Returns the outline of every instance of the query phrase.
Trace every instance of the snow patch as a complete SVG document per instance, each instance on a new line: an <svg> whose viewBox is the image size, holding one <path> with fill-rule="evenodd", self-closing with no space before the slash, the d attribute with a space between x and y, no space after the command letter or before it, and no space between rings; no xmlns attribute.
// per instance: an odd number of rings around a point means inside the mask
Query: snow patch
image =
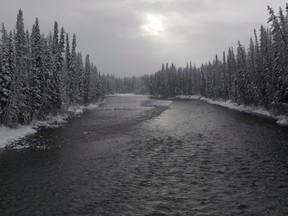
<svg viewBox="0 0 288 216"><path fill-rule="evenodd" d="M106 102L106 100L102 101L97 103L91 104L84 106L79 106L81 105L75 106L71 106L66 110L70 113L74 115L78 115L82 114L85 110L94 110L98 108L99 108L100 105Z"/></svg>
<svg viewBox="0 0 288 216"><path fill-rule="evenodd" d="M119 97L131 97L140 96L144 96L144 95L129 93L115 93L117 94L112 94L107 96L111 96L114 97L112 96Z"/></svg>
<svg viewBox="0 0 288 216"><path fill-rule="evenodd" d="M132 97L137 96L135 94L131 93L124 94L120 93L116 93L118 94L113 94L108 96L121 97Z"/></svg>
<svg viewBox="0 0 288 216"><path fill-rule="evenodd" d="M82 114L84 109L83 110L83 106L72 106L67 109L67 110L70 114L78 116L76 115L78 115Z"/></svg>
<svg viewBox="0 0 288 216"><path fill-rule="evenodd" d="M202 97L199 95L177 95L177 96L172 99L199 99Z"/></svg>
<svg viewBox="0 0 288 216"><path fill-rule="evenodd" d="M94 104L90 104L86 106L82 106L78 105L74 106L70 106L66 111L67 111L67 113L59 114L55 116L48 116L46 120L44 121L38 121L33 124L33 128L35 129L44 128L54 128L62 126L66 123L68 122L69 118L73 117L74 116L80 116L86 110L94 110L98 108L99 108L100 105L106 102L106 100L104 100L102 101Z"/></svg>
<svg viewBox="0 0 288 216"><path fill-rule="evenodd" d="M277 122L276 123L283 126L288 126L288 116L287 116L279 115L281 116L277 116Z"/></svg>
<svg viewBox="0 0 288 216"><path fill-rule="evenodd" d="M98 103L96 104L89 104L89 105L85 107L85 109L90 110L94 110L98 108L99 108L99 107L102 103ZM105 102L107 101L102 102L104 103Z"/></svg>
<svg viewBox="0 0 288 216"><path fill-rule="evenodd" d="M48 123L53 124L62 124L66 123L69 117L67 114L62 114L64 115L60 115L52 116L50 118L50 122Z"/></svg>
<svg viewBox="0 0 288 216"><path fill-rule="evenodd" d="M12 143L12 142L17 140L26 136L38 132L34 129L33 129L31 125L29 126L22 126L18 128L9 128L2 126L0 128L0 138L1 136L0 143L0 149Z"/></svg>
<svg viewBox="0 0 288 216"><path fill-rule="evenodd" d="M147 106L157 106L155 107L159 106L166 107L170 106L170 104L174 101L168 100L160 100L150 99L152 100L148 100L146 103Z"/></svg>
<svg viewBox="0 0 288 216"><path fill-rule="evenodd" d="M38 121L33 124L33 128L35 129L44 128L55 128L59 127L63 125L68 122L69 116L68 114L61 114L63 115L49 116L48 115L47 120L43 121Z"/></svg>

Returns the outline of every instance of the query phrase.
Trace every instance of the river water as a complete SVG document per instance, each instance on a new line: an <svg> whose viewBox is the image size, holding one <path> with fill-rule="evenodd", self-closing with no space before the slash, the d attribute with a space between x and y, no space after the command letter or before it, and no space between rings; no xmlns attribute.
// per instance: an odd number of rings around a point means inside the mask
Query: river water
<svg viewBox="0 0 288 216"><path fill-rule="evenodd" d="M288 215L288 128L275 125L273 120L234 111L197 100L187 101L175 101L166 109L160 106L153 106L146 96L124 96L120 97L109 97L106 104L96 110L86 112L80 117L73 118L65 127L45 129L18 142L31 147L20 150L4 150L0 152L0 215L28 215L103 215L108 216L133 215L194 215L198 216L211 215L246 215L277 216Z"/></svg>

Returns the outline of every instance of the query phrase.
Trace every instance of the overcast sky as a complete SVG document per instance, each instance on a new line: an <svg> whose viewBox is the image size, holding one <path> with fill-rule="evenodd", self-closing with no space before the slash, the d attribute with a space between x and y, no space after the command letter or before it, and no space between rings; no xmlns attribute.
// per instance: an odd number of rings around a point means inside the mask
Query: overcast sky
<svg viewBox="0 0 288 216"><path fill-rule="evenodd" d="M198 65L213 59L216 53L220 55L231 46L235 47L239 39L243 44L247 44L254 28L258 30L261 24L266 24L268 18L267 5L271 6L278 12L279 5L284 9L287 0L48 0L0 0L1 4L0 11L0 22L4 23L7 29L14 29L18 10L22 9L24 13L25 28L31 30L36 17L38 17L41 31L46 34L53 30L54 21L58 21L59 26L63 26L69 34L71 39L74 32L77 37L78 51L82 52L83 56L89 53L91 61L95 63L101 72L122 76L149 74L153 73L160 69L162 62L172 62L179 66L183 66L190 61Z"/></svg>

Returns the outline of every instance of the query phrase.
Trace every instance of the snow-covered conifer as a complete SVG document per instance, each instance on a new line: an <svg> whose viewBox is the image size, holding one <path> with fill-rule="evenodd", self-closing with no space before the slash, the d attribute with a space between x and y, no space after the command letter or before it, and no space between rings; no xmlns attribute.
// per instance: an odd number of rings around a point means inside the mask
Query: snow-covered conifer
<svg viewBox="0 0 288 216"><path fill-rule="evenodd" d="M52 76L51 80L53 88L52 87L53 91L51 93L51 98L53 110L59 110L61 107L62 103L61 98L61 94L60 90L61 86L61 77L63 60L62 55L60 48L59 37L58 23L55 21L54 25L54 29L52 41L52 54L51 58L52 64Z"/></svg>
<svg viewBox="0 0 288 216"><path fill-rule="evenodd" d="M3 58L4 61L2 65L3 68L2 68L6 76L6 78L4 81L5 85L3 85L4 89L8 90L4 92L5 98L1 98L5 100L5 106L3 110L2 121L4 125L12 127L16 127L18 125L19 121L20 106L19 105L19 91L17 79L18 77L14 74L16 74L16 58L14 49L14 45L12 33L11 31L7 39L6 44L7 45L6 50L5 56ZM10 86L5 86L8 85Z"/></svg>
<svg viewBox="0 0 288 216"><path fill-rule="evenodd" d="M84 104L88 103L89 99L89 95L90 77L91 67L89 55L87 55L85 59L85 68L84 83L84 87L83 100Z"/></svg>
<svg viewBox="0 0 288 216"><path fill-rule="evenodd" d="M77 58L76 49L76 36L77 35L73 34L72 45L71 52L70 63L68 73L69 78L70 82L69 90L70 96L69 94L70 102L71 104L75 104L77 96L78 89L78 81L80 80L76 80L76 56Z"/></svg>
<svg viewBox="0 0 288 216"><path fill-rule="evenodd" d="M18 102L20 110L19 117L19 119L20 123L24 124L28 124L31 120L31 110L30 97L28 77L28 73L26 63L27 57L26 52L27 50L25 33L24 28L24 26L23 11L20 9L17 16L16 29L14 37L15 43L15 53L16 63L15 84L19 90L18 95L19 100Z"/></svg>

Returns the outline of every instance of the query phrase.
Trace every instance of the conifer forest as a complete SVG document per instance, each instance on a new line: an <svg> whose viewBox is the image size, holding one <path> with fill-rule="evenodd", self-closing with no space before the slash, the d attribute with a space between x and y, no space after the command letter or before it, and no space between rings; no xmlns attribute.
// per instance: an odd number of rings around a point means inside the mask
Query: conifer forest
<svg viewBox="0 0 288 216"><path fill-rule="evenodd" d="M277 14L272 8L268 7L269 14L268 27L262 25L259 32L254 29L254 35L250 39L249 47L245 48L239 40L237 48L230 47L227 52L223 52L221 56L216 55L214 60L204 63L199 68L189 63L185 67L177 68L174 64L168 65L162 64L162 68L150 77L148 84L150 94L165 97L173 97L177 95L199 95L216 100L229 100L239 104L257 106L268 108L273 103L288 103L288 12L288 6L285 13L281 8Z"/></svg>

